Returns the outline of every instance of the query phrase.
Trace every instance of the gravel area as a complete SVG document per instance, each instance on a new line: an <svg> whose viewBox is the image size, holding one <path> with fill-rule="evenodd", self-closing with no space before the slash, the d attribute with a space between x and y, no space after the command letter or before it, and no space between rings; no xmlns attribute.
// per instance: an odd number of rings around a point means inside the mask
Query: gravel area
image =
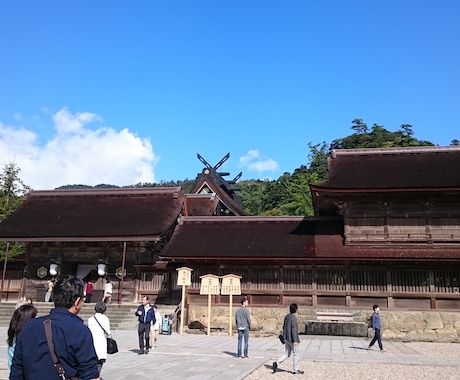
<svg viewBox="0 0 460 380"><path fill-rule="evenodd" d="M383 364L355 363L311 362L301 360L300 367L306 372L302 375L296 375L295 378L309 379L314 380L322 379L335 380L351 380L362 379L383 380L396 379L394 380L430 379L443 378L443 380L452 379L459 379L460 375L460 369L457 367L438 367L426 366ZM271 368L271 362L264 365L245 378L245 380L255 380L264 379L270 376L271 379L293 379L292 373L287 371L283 372L272 373L271 369L267 368L268 364ZM287 363L286 367L293 364Z"/></svg>
<svg viewBox="0 0 460 380"><path fill-rule="evenodd" d="M435 366L413 365L385 364L365 363L343 363L310 361L301 359L299 369L306 372L302 375L298 375L294 378L310 379L345 380L367 379L378 380L405 380L435 378L442 378L443 380L460 379L460 367ZM460 358L460 344L452 343L431 343L415 342L406 344L424 356L446 358ZM267 362L244 379L246 380L255 380L264 379L269 376L273 379L292 379L292 358L288 358L279 368L276 374L272 374L272 361Z"/></svg>

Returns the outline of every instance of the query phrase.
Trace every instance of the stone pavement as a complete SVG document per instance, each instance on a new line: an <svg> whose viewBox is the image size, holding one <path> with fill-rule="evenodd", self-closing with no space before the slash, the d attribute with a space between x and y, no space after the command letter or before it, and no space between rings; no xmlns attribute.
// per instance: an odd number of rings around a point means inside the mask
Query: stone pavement
<svg viewBox="0 0 460 380"><path fill-rule="evenodd" d="M110 356L103 367L101 375L104 380L123 380L128 379L145 380L154 378L171 379L232 379L243 379L257 368L278 358L283 348L277 337L249 337L249 359L239 359L235 356L237 337L196 334L184 334L160 335L156 348L146 355L138 355L138 344L137 331L116 330L113 335L118 344L119 352ZM386 352L370 351L366 349L369 340L362 338L301 335L301 358L313 361L332 362L341 362L419 365L452 366L460 368L460 360L451 358L427 357L417 352L404 343L388 341L384 341ZM5 339L0 339L0 368L6 368L6 327L0 329L0 333ZM267 367L267 375L271 375L271 369Z"/></svg>

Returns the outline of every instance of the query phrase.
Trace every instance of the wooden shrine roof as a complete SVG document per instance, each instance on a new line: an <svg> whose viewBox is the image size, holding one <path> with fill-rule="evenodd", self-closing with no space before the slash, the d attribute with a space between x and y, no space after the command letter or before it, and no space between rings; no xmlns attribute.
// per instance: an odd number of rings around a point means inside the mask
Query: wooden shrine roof
<svg viewBox="0 0 460 380"><path fill-rule="evenodd" d="M157 187L151 188L64 190L36 191L29 192L20 206L6 219L0 225L0 241L42 242L71 241L134 241L147 240L152 241L161 239L162 235L174 226L180 213L184 198L184 194L180 187Z"/></svg>
<svg viewBox="0 0 460 380"><path fill-rule="evenodd" d="M373 149L353 149L333 150L332 155L328 160L329 180L322 184L314 185L315 189L327 188L332 189L340 189L344 191L358 189L380 189L384 190L393 189L433 189L460 188L460 173L458 169L460 165L460 146L450 146L448 147L420 147Z"/></svg>
<svg viewBox="0 0 460 380"><path fill-rule="evenodd" d="M185 262L198 261L214 262L251 260L252 261L271 261L275 263L306 263L315 261L360 260L404 261L409 260L437 260L442 259L460 261L460 245L411 245L363 246L343 246L343 221L339 218L269 217L222 217L181 217L170 241L160 255L162 259Z"/></svg>
<svg viewBox="0 0 460 380"><path fill-rule="evenodd" d="M221 178L217 178L212 172L205 169L202 173L197 176L194 188L193 187L192 193L200 194L201 189L208 187L222 203L235 215L243 216L248 214L244 210L238 197L234 194L229 194L225 189L226 187L219 183L225 181ZM194 204L200 203L204 202L198 198L187 195L187 201L192 209ZM190 216L196 216L200 214L189 213ZM207 214L209 217L213 213ZM207 206L210 206L209 202Z"/></svg>
<svg viewBox="0 0 460 380"><path fill-rule="evenodd" d="M460 195L460 173L457 168L460 164L460 146L452 146L448 147L423 147L372 149L354 149L334 150L328 160L329 180L323 183L309 185L310 187L316 216L337 215L337 207L334 202L352 199L357 200L377 199L378 196L393 199L397 196L409 196L424 199L428 196L432 198L443 197L447 195L456 196Z"/></svg>

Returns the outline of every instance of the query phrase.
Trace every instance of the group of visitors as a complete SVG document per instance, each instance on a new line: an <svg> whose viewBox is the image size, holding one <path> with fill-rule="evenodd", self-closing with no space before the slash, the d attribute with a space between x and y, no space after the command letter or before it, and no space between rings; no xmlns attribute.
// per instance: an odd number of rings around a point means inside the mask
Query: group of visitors
<svg viewBox="0 0 460 380"><path fill-rule="evenodd" d="M8 371L10 380L66 378L77 378L99 380L103 363L107 360L107 336L111 334L109 318L105 314L107 308L106 304L111 302L112 286L106 287L109 291L104 293L103 301L95 303L95 316L89 317L87 327L78 314L86 301L87 297L91 298L92 292L92 283L88 281L85 286L83 281L71 275L66 275L56 280L47 281L47 291L53 294L44 296L46 301L52 299L55 307L51 309L49 315L37 318L37 308L30 302L26 301L18 302L16 309L11 319L7 335L8 351Z"/></svg>
<svg viewBox="0 0 460 380"><path fill-rule="evenodd" d="M21 380L30 378L41 379L56 378L56 370L61 378L80 378L98 380L104 363L107 359L107 336L111 334L109 318L105 314L107 308L106 303L111 301L112 290L110 281L102 301L95 304L95 315L89 318L87 327L78 315L88 294L92 296L92 283L88 293L88 282L85 286L82 280L70 275L66 275L53 282L51 295L55 306L47 316L37 318L37 309L30 300L24 300L18 303L11 319L7 334L8 352L8 368L10 380ZM160 332L162 318L157 306L150 304L148 296L144 296L135 313L138 319L139 355L148 354L150 349L154 349ZM284 319L282 333L280 337L284 342L284 352L272 365L273 373L277 372L279 365L292 355L293 359L293 374L304 374L299 368L299 347L300 341L296 314L298 310L297 304L293 303ZM249 299L243 296L240 307L235 311L235 321L238 333L237 350L237 358L248 358L251 318L249 310ZM374 304L371 318L374 335L367 349L371 349L377 341L380 351L384 351L381 339L380 307ZM59 372L60 367L64 373Z"/></svg>
<svg viewBox="0 0 460 380"><path fill-rule="evenodd" d="M107 280L104 286L102 302L107 303L112 303L113 285L110 280ZM53 279L48 280L46 284L46 289L44 302L52 302L52 295L55 282L55 278L51 278ZM85 287L85 299L84 303L91 303L92 299L93 291L94 286L91 280L87 280Z"/></svg>
<svg viewBox="0 0 460 380"><path fill-rule="evenodd" d="M301 374L305 373L298 368L300 358L299 349L300 340L298 330L298 323L295 314L298 309L297 304L290 304L290 313L285 316L283 326L284 350L283 354L279 357L277 361L273 362L273 372L276 372L279 365L280 364L293 354L293 374ZM249 333L251 326L251 317L248 309L249 301L247 297L243 297L241 300L241 306L235 313L235 321L238 333L237 350L237 358L248 358L248 349ZM244 341L244 345L242 350L243 339Z"/></svg>
<svg viewBox="0 0 460 380"><path fill-rule="evenodd" d="M304 371L299 369L300 353L299 348L300 340L297 319L295 315L298 310L298 305L294 303L289 306L289 312L284 318L282 334L279 335L284 345L284 350L280 357L272 364L273 373L277 372L279 365L292 355L293 357L293 374L304 374ZM238 333L237 348L237 358L248 358L248 349L249 333L251 326L251 320L250 313L248 309L249 301L247 297L241 298L241 307L235 312L235 321ZM377 341L380 351L384 351L381 339L381 330L380 309L378 305L373 305L373 313L371 317L371 326L374 332L374 336L367 349L371 351L373 346Z"/></svg>

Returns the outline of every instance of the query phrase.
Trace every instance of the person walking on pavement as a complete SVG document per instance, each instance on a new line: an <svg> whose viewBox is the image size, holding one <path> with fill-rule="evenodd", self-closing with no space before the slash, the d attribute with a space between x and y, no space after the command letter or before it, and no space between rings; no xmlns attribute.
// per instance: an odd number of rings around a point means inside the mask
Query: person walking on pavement
<svg viewBox="0 0 460 380"><path fill-rule="evenodd" d="M159 306L155 305L153 306L154 310L155 321L151 326L151 344L150 348L154 349L155 348L158 337L159 336L160 326L162 322L162 318L161 314L158 310L158 307Z"/></svg>
<svg viewBox="0 0 460 380"><path fill-rule="evenodd" d="M148 354L149 350L150 336L150 326L156 322L154 311L154 308L150 305L148 296L144 296L142 299L142 304L138 306L135 314L138 318L139 323L138 327L139 345L140 350L138 355Z"/></svg>
<svg viewBox="0 0 460 380"><path fill-rule="evenodd" d="M248 358L248 347L249 333L251 325L251 319L250 314L248 308L249 302L247 297L243 297L241 300L241 307L236 310L235 316L235 320L238 332L237 351L237 358ZM242 342L244 338L244 342L243 355L242 354Z"/></svg>
<svg viewBox="0 0 460 380"><path fill-rule="evenodd" d="M377 341L381 352L385 351L382 344L381 335L381 328L380 309L378 305L373 305L373 313L371 318L372 328L374 332L374 336L370 343L368 347L368 350L372 350L372 347L375 343Z"/></svg>
<svg viewBox="0 0 460 380"><path fill-rule="evenodd" d="M17 338L23 326L30 320L36 317L38 310L31 304L24 304L15 310L11 319L7 333L7 347L8 379L11 368Z"/></svg>
<svg viewBox="0 0 460 380"><path fill-rule="evenodd" d="M50 310L50 315L29 320L24 326L18 336L11 368L10 380L39 379L51 379L62 378L58 373L58 367L54 361L51 350L55 350L55 356L65 371L66 379L74 378L99 380L98 360L94 347L91 332L78 315L84 303L84 284L82 280L70 275L66 275L60 278L56 283L53 290L53 300L55 308ZM54 343L51 347L47 339L46 326L51 327L50 339Z"/></svg>
<svg viewBox="0 0 460 380"><path fill-rule="evenodd" d="M107 307L105 303L101 302L97 302L95 305L95 314L91 317L88 318L88 328L90 329L93 339L94 348L95 348L98 359L98 369L100 374L103 365L107 359L107 336L111 335L110 324L110 320L105 314Z"/></svg>
<svg viewBox="0 0 460 380"><path fill-rule="evenodd" d="M295 314L297 312L298 308L297 304L294 303L290 305L290 313L285 316L283 326L283 336L285 340L285 346L283 354L279 357L277 361L273 362L273 372L275 373L279 365L285 360L293 354L293 374L302 374L305 372L298 369L300 357L299 352L299 348L300 340L298 330L298 323Z"/></svg>

